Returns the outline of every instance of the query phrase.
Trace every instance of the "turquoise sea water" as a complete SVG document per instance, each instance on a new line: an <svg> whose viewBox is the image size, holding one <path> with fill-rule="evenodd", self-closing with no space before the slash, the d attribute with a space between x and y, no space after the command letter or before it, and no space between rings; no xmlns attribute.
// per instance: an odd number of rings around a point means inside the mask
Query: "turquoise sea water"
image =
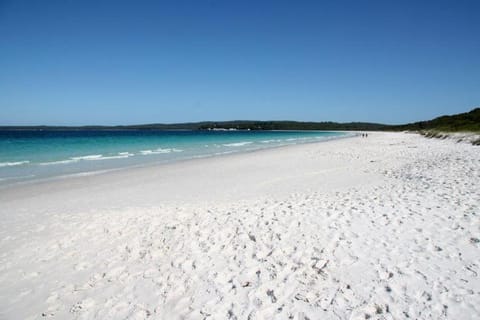
<svg viewBox="0 0 480 320"><path fill-rule="evenodd" d="M0 185L72 175L80 175L133 166L168 162L201 157L213 156L237 152L243 152L286 145L319 141L341 137L347 133L308 131L42 131L0 131Z"/></svg>

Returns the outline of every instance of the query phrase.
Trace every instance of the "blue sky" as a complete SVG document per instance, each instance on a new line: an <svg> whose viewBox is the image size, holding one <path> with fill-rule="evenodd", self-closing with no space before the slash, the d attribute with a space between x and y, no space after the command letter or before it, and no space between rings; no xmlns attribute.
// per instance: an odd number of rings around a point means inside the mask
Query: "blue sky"
<svg viewBox="0 0 480 320"><path fill-rule="evenodd" d="M480 1L205 1L10 1L0 0L0 125L49 124L53 125L120 124L246 119L283 119L317 121L360 121L399 123L428 119L440 115L468 111L480 103Z"/></svg>

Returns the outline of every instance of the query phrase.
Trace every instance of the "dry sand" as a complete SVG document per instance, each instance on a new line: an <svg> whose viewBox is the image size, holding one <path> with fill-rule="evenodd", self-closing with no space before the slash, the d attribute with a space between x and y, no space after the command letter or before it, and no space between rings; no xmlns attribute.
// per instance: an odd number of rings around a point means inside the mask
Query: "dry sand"
<svg viewBox="0 0 480 320"><path fill-rule="evenodd" d="M414 134L392 133L372 133L367 140L359 137L151 167L131 169L91 176L79 177L0 189L0 319L392 319L480 319L480 148L448 140L430 140Z"/></svg>

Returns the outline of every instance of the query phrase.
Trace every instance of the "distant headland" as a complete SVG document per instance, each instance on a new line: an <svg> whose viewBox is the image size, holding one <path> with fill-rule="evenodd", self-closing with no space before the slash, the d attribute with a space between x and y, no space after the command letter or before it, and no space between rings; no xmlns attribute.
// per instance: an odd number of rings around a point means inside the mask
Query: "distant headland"
<svg viewBox="0 0 480 320"><path fill-rule="evenodd" d="M431 130L447 132L458 132L462 131L475 132L480 132L480 108L476 108L468 112L452 115L444 115L431 120L399 125L390 125L377 123L357 122L340 123L327 121L323 122L278 121L263 121L245 120L223 121L209 121L165 124L161 123L151 124L109 126L99 126L95 125L83 126L0 126L0 130L107 130L331 130L354 131L414 131Z"/></svg>

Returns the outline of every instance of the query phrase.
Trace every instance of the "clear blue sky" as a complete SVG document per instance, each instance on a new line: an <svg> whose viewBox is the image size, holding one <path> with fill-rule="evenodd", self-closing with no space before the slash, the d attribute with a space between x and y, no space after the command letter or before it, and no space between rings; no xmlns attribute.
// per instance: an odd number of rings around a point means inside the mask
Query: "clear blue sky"
<svg viewBox="0 0 480 320"><path fill-rule="evenodd" d="M480 0L422 1L200 1L49 1L0 0L0 125L50 124L54 125L121 124L246 119L281 119L323 121L361 121L399 123L426 119L440 115L467 111L480 104Z"/></svg>

